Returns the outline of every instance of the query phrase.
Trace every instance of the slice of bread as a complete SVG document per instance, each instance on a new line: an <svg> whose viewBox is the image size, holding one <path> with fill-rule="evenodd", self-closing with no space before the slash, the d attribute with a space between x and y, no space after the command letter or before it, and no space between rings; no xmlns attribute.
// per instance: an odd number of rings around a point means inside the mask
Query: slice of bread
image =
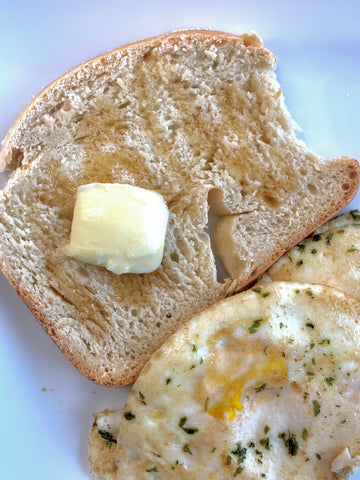
<svg viewBox="0 0 360 480"><path fill-rule="evenodd" d="M150 359L132 387L122 412L97 415L89 443L89 453L94 477L98 479L147 479L152 471L158 479L232 479L240 473L239 478L260 479L265 475L273 479L346 479L360 464L360 357L358 351L360 336L360 303L337 290L325 286L272 281L267 286L267 295L263 296L251 289L217 303L195 317L177 330Z"/></svg>
<svg viewBox="0 0 360 480"><path fill-rule="evenodd" d="M201 30L187 30L142 41L108 52L75 68L44 89L25 109L7 135L0 156L2 170L16 168L0 197L0 268L60 349L82 374L100 385L117 386L132 382L154 350L187 319L214 302L242 288L264 271L287 250L344 207L354 196L359 184L359 165L354 159L343 157L329 160L316 156L297 138L274 72L276 60L256 34L235 35ZM77 187L94 182L113 182L126 183L158 191L165 197L170 214L162 266L153 273L116 275L102 268L80 262L65 256L61 248L68 243ZM214 230L213 240L230 276L224 283L219 280L207 228L208 209L221 217Z"/></svg>

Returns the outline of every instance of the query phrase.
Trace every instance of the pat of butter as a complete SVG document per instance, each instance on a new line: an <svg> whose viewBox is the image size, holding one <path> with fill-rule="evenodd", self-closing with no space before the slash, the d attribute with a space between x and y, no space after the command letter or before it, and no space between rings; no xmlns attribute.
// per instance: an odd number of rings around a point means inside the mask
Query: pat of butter
<svg viewBox="0 0 360 480"><path fill-rule="evenodd" d="M79 187L75 206L70 239L70 243L64 247L63 251L67 255L88 263L101 266L117 274L126 273L148 273L154 271L160 266L163 255L165 237L169 213L162 195L153 191L125 184L93 183Z"/></svg>

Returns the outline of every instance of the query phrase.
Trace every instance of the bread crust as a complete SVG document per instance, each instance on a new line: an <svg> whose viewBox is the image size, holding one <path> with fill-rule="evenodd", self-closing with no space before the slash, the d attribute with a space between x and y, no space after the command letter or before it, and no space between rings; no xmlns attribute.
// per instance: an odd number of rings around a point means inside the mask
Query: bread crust
<svg viewBox="0 0 360 480"><path fill-rule="evenodd" d="M9 153L17 139L18 135L26 126L26 120L34 108L36 111L43 101L46 103L47 99L58 85L70 79L70 84L72 78L85 71L97 63L111 63L113 57L119 54L122 55L136 54L143 47L147 47L151 48L161 42L166 41L177 43L175 42L184 35L190 40L193 38L213 38L221 42L227 40L240 40L250 49L255 49L257 55L261 55L268 61L275 65L277 57L265 48L260 37L256 34L242 34L238 35L224 32L201 29L181 29L173 32L164 34L146 39L142 39L108 51L82 63L69 70L42 89L29 103L19 115L5 137L0 152L0 172L14 169L20 165L21 160L12 158Z"/></svg>

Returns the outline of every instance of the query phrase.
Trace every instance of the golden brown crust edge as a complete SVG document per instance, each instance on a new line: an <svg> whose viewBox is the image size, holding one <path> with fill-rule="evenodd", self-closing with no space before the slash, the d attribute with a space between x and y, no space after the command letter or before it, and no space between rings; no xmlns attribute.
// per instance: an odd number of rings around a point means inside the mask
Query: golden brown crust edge
<svg viewBox="0 0 360 480"><path fill-rule="evenodd" d="M317 222L314 221L308 224L307 228L298 231L296 235L288 239L285 243L281 245L281 249L274 252L267 262L260 265L252 274L248 279L246 283L237 283L234 294L244 290L258 278L262 274L286 252L302 240L308 236L317 228L339 213L350 203L355 196L358 190L360 181L360 166L358 161L354 158L346 156L342 156L331 161L343 164L343 170L345 170L349 179L348 190L344 191L344 195L342 199L334 205L328 205L325 211L323 211L321 216L317 218Z"/></svg>
<svg viewBox="0 0 360 480"><path fill-rule="evenodd" d="M99 368L96 368L96 363L91 364L76 351L72 350L67 338L55 327L51 320L42 307L44 301L39 301L33 296L14 279L10 272L5 269L2 264L2 272L16 292L24 302L36 319L52 340L56 344L60 351L78 371L83 376L98 385L106 387L120 387L134 382L140 373L144 365L153 353L150 351L138 358L136 369L131 373L125 375L121 374L121 371L117 370L116 374L108 373L104 377ZM228 296L229 289L232 293L234 289L231 285L233 282L230 278L225 281L222 290L219 295L213 297L209 303L208 307ZM191 319L187 318L185 321Z"/></svg>
<svg viewBox="0 0 360 480"><path fill-rule="evenodd" d="M64 81L68 78L70 79L79 72L86 69L94 64L98 62L108 63L114 55L121 54L126 55L144 46L152 47L161 42L167 40L175 42L180 38L184 36L191 37L215 38L219 41L230 40L242 41L243 45L255 49L257 53L262 55L275 64L276 60L276 56L264 47L262 40L256 33L233 34L219 31L200 29L182 29L145 39L142 39L114 49L92 58L82 63L67 71L44 88L29 102L19 115L3 140L0 152L0 172L14 169L21 164L21 159L12 157L11 152L17 131L22 129L27 117L34 107L35 110L41 102L45 100L58 84Z"/></svg>

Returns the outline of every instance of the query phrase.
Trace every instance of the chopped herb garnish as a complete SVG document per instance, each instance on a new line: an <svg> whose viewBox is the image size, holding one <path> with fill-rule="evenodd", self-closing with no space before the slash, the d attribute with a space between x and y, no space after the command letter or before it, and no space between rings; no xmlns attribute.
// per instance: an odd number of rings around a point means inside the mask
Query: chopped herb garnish
<svg viewBox="0 0 360 480"><path fill-rule="evenodd" d="M146 472L158 472L158 470L156 466L146 469Z"/></svg>
<svg viewBox="0 0 360 480"><path fill-rule="evenodd" d="M303 397L305 400L309 397L309 393L308 392L304 392Z"/></svg>
<svg viewBox="0 0 360 480"><path fill-rule="evenodd" d="M282 323L281 321L279 325L279 326L281 330L284 326L283 321Z"/></svg>
<svg viewBox="0 0 360 480"><path fill-rule="evenodd" d="M268 383L264 383L259 386L254 388L255 392L258 393L263 390L264 390L267 384Z"/></svg>
<svg viewBox="0 0 360 480"><path fill-rule="evenodd" d="M180 464L179 460L177 460L174 462L175 463L171 465L171 469L173 470Z"/></svg>
<svg viewBox="0 0 360 480"><path fill-rule="evenodd" d="M358 210L356 209L357 210L353 210L349 212L355 221L359 221L360 219L360 215Z"/></svg>
<svg viewBox="0 0 360 480"><path fill-rule="evenodd" d="M192 350L193 352L197 352L197 348L198 350L197 345L193 344L192 346Z"/></svg>
<svg viewBox="0 0 360 480"><path fill-rule="evenodd" d="M331 245L331 241L333 236L335 235L333 234L335 233L331 232L327 235L326 240L326 242L324 242L328 245Z"/></svg>
<svg viewBox="0 0 360 480"><path fill-rule="evenodd" d="M262 319L258 319L253 322L253 323L248 329L248 330L250 334L256 333L260 326L263 320Z"/></svg>
<svg viewBox="0 0 360 480"><path fill-rule="evenodd" d="M191 370L196 367L195 366L195 365L194 364L190 366L190 370Z"/></svg>
<svg viewBox="0 0 360 480"><path fill-rule="evenodd" d="M237 443L236 449L232 451L231 450L231 454L235 456L237 460L238 463L243 463L246 458L246 456L247 448L242 446L241 443Z"/></svg>
<svg viewBox="0 0 360 480"><path fill-rule="evenodd" d="M207 411L208 407L209 397L206 397L206 398L204 406L204 410Z"/></svg>
<svg viewBox="0 0 360 480"><path fill-rule="evenodd" d="M214 453L216 449L216 447L213 447L210 453Z"/></svg>
<svg viewBox="0 0 360 480"><path fill-rule="evenodd" d="M325 345L324 344L330 345L330 339L323 339L317 344L321 345Z"/></svg>
<svg viewBox="0 0 360 480"><path fill-rule="evenodd" d="M302 432L302 436L301 434L303 440L306 441L307 441L309 435L308 430L304 428Z"/></svg>
<svg viewBox="0 0 360 480"><path fill-rule="evenodd" d="M147 405L145 399L145 397L143 393L139 391L139 397L142 404Z"/></svg>
<svg viewBox="0 0 360 480"><path fill-rule="evenodd" d="M110 443L117 443L117 441L110 432L105 431L101 430L98 430L99 435L105 440Z"/></svg>
<svg viewBox="0 0 360 480"><path fill-rule="evenodd" d="M316 416L320 413L321 407L321 406L317 400L316 399L312 401L313 408L314 412L315 417Z"/></svg>
<svg viewBox="0 0 360 480"><path fill-rule="evenodd" d="M296 268L300 268L303 264L304 262L302 259L300 260L296 263Z"/></svg>
<svg viewBox="0 0 360 480"><path fill-rule="evenodd" d="M188 444L185 444L183 447L183 452L188 453L191 455L192 455L192 453Z"/></svg>
<svg viewBox="0 0 360 480"><path fill-rule="evenodd" d="M357 248L353 247L352 247L348 249L347 252L348 253L350 253L359 250Z"/></svg>
<svg viewBox="0 0 360 480"><path fill-rule="evenodd" d="M200 361L200 362L198 363L203 364L203 356L202 358L201 356Z"/></svg>
<svg viewBox="0 0 360 480"><path fill-rule="evenodd" d="M333 386L333 383L335 379L334 377L326 377L325 379L326 383L330 386Z"/></svg>
<svg viewBox="0 0 360 480"><path fill-rule="evenodd" d="M247 446L250 448L254 448L255 447L255 443L251 441L252 442L249 442Z"/></svg>
<svg viewBox="0 0 360 480"><path fill-rule="evenodd" d="M288 432L287 437L285 433L281 433L277 436L280 438L284 441L284 445L287 447L289 455L294 456L297 454L298 450L298 443L296 439L296 435L292 433Z"/></svg>
<svg viewBox="0 0 360 480"><path fill-rule="evenodd" d="M311 348L309 349L313 349L315 345L315 343L311 342L313 343L310 343L309 347Z"/></svg>
<svg viewBox="0 0 360 480"><path fill-rule="evenodd" d="M291 256L289 255L287 255L287 257L292 264L293 260Z"/></svg>
<svg viewBox="0 0 360 480"><path fill-rule="evenodd" d="M182 417L179 422L179 427L182 428L183 431L188 434L194 434L200 430L198 428L190 427L185 427L184 424L186 423L187 419L187 417Z"/></svg>
<svg viewBox="0 0 360 480"><path fill-rule="evenodd" d="M234 473L233 477L234 475L234 477L241 473L244 467L240 466L238 466Z"/></svg>
<svg viewBox="0 0 360 480"><path fill-rule="evenodd" d="M302 253L304 252L306 247L305 246L304 244L299 244L298 246L297 244L297 248L301 254Z"/></svg>
<svg viewBox="0 0 360 480"><path fill-rule="evenodd" d="M261 294L262 293L262 289L259 285L258 287L253 287L252 290L253 291L256 293L257 293Z"/></svg>
<svg viewBox="0 0 360 480"><path fill-rule="evenodd" d="M270 430L270 428L267 424L264 428L264 433L267 434Z"/></svg>
<svg viewBox="0 0 360 480"><path fill-rule="evenodd" d="M306 373L308 377L313 377L315 375L314 372L309 371L307 372Z"/></svg>
<svg viewBox="0 0 360 480"><path fill-rule="evenodd" d="M316 242L321 240L321 235L319 234L315 234L312 239L313 241L317 241Z"/></svg>
<svg viewBox="0 0 360 480"><path fill-rule="evenodd" d="M270 450L271 446L270 442L270 438L268 437L266 438L260 439L260 444L266 448L268 450Z"/></svg>
<svg viewBox="0 0 360 480"><path fill-rule="evenodd" d="M317 254L317 250L315 248L311 250L311 254L314 254L312 255Z"/></svg>
<svg viewBox="0 0 360 480"><path fill-rule="evenodd" d="M310 290L312 289L308 289L305 291L306 295L311 296L313 298L315 298L312 291Z"/></svg>
<svg viewBox="0 0 360 480"><path fill-rule="evenodd" d="M307 322L306 324L306 328L307 327L314 329L315 327L314 323L310 322Z"/></svg>
<svg viewBox="0 0 360 480"><path fill-rule="evenodd" d="M229 455L227 455L226 461L226 465L230 465L231 463L231 456Z"/></svg>
<svg viewBox="0 0 360 480"><path fill-rule="evenodd" d="M135 415L130 412L126 412L125 411L124 416L126 420L131 420L135 418Z"/></svg>
<svg viewBox="0 0 360 480"><path fill-rule="evenodd" d="M165 384L168 385L171 381L172 379L169 377L167 379L166 377Z"/></svg>
<svg viewBox="0 0 360 480"><path fill-rule="evenodd" d="M263 299L264 298L270 295L270 292L266 291L268 292L264 292L262 295Z"/></svg>
<svg viewBox="0 0 360 480"><path fill-rule="evenodd" d="M320 454L319 453L315 453L317 454L315 455L318 460L321 460L322 458Z"/></svg>

